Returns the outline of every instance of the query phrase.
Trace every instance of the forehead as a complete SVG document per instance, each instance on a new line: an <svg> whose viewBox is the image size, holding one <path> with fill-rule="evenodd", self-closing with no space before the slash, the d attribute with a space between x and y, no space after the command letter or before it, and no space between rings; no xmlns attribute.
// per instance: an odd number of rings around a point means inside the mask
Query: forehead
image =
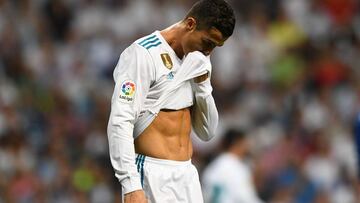
<svg viewBox="0 0 360 203"><path fill-rule="evenodd" d="M222 46L227 39L228 38L224 38L221 32L216 28L213 27L207 30L204 30L206 37L213 41L217 46Z"/></svg>

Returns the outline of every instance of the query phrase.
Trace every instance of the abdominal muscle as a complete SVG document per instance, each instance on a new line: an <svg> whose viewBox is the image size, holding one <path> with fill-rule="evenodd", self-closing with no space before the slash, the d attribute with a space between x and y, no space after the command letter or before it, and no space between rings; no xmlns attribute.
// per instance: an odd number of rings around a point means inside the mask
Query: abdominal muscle
<svg viewBox="0 0 360 203"><path fill-rule="evenodd" d="M190 136L191 128L191 122L190 109L188 108L178 110L161 110L157 116L154 120L145 130L140 136L135 139L135 149L136 153L137 153L156 158L180 161L185 161L190 159L193 151L192 144Z"/></svg>

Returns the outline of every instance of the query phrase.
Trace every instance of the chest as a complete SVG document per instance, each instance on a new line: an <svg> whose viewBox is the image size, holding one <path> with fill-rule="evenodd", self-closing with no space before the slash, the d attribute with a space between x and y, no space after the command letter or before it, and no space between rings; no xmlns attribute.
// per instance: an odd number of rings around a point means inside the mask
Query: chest
<svg viewBox="0 0 360 203"><path fill-rule="evenodd" d="M168 89L174 81L175 81L176 77L182 77L176 73L181 69L181 62L176 56L172 56L171 54L166 52L162 52L157 55L153 56L154 67L155 73L155 80L151 85L145 103L149 106L157 100L164 94L168 93ZM192 104L193 96L191 85L189 81L183 83L182 86L175 91L168 100L163 108L174 109L178 109L193 105Z"/></svg>

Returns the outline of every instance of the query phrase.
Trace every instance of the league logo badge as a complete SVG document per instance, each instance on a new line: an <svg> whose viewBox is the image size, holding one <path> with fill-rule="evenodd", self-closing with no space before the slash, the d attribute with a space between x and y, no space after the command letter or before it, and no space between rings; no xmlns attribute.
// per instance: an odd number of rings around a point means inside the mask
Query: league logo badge
<svg viewBox="0 0 360 203"><path fill-rule="evenodd" d="M135 97L136 86L134 82L130 80L125 80L121 85L121 90L119 98L124 101L129 103L133 101L134 95Z"/></svg>
<svg viewBox="0 0 360 203"><path fill-rule="evenodd" d="M171 70L173 66L173 65L170 55L168 53L164 53L160 55L162 56L161 57L164 64L166 68L170 69Z"/></svg>

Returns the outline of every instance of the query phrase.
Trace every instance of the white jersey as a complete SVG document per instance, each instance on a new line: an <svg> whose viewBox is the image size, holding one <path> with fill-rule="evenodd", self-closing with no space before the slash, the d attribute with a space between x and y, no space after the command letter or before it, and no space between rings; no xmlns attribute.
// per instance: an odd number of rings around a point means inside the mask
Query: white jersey
<svg viewBox="0 0 360 203"><path fill-rule="evenodd" d="M226 153L221 155L217 158L204 170L203 179L202 179L204 195L205 202L238 203L262 203L262 200L259 199L256 193L255 187L253 183L250 168L237 157L229 153Z"/></svg>
<svg viewBox="0 0 360 203"><path fill-rule="evenodd" d="M192 111L192 125L195 132L202 140L208 140L212 138L218 122L218 115L214 100L211 94L212 90L210 82L210 77L202 83L194 83L192 79L199 76L207 73L211 73L211 64L209 58L198 52L189 53L183 60L179 59L173 50L161 35L159 31L153 33L136 41L126 49L121 55L118 63L114 71L115 88L111 103L111 112L108 125L108 135L111 161L112 165L115 170L115 175L121 183L125 193L141 189L140 177L136 169L135 160L134 139L141 134L157 115L161 109L168 109L177 110L193 106Z"/></svg>

